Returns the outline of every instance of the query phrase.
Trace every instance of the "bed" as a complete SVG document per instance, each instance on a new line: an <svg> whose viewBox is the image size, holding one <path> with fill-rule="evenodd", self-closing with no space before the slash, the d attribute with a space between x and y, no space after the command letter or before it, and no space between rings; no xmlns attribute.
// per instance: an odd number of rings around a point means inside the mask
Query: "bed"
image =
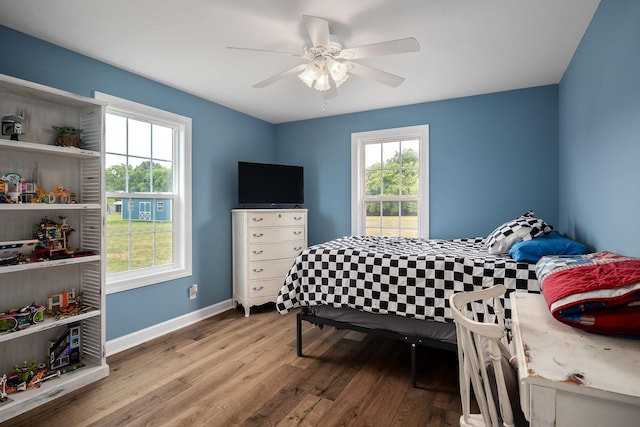
<svg viewBox="0 0 640 427"><path fill-rule="evenodd" d="M516 261L507 254L490 253L489 238L472 238L448 240L369 236L347 236L310 247L300 253L287 275L277 298L277 309L282 315L300 307L297 314L297 354L302 357L302 320L321 326L326 325L365 332L399 340L411 344L411 382L415 387L415 347L421 345L456 350L455 328L448 303L449 296L456 292L476 290L503 283L508 291L503 301L506 317L510 320L510 307L508 298L511 292L541 293L537 278L534 263Z"/></svg>

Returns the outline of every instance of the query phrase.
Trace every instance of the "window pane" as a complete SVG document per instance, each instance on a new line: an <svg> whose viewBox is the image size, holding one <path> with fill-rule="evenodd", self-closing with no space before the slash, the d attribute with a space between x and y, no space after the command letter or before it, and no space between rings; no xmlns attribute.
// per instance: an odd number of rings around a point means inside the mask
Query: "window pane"
<svg viewBox="0 0 640 427"><path fill-rule="evenodd" d="M131 247L132 251L131 268L136 269L151 267L153 266L154 252L154 240L153 242L154 234L152 233L141 233L139 229L142 228L143 223L136 222L132 222L132 231L134 231L131 237Z"/></svg>
<svg viewBox="0 0 640 427"><path fill-rule="evenodd" d="M153 165L152 176L152 180L153 184L152 189L153 192L171 192L173 189L173 177L172 162L154 161Z"/></svg>
<svg viewBox="0 0 640 427"><path fill-rule="evenodd" d="M419 140L409 140L407 141L402 141L402 163L403 167L419 167Z"/></svg>
<svg viewBox="0 0 640 427"><path fill-rule="evenodd" d="M403 229L406 228L416 229L417 231L418 225L418 212L417 214L418 205L416 201L404 201L400 203L401 207L401 225Z"/></svg>
<svg viewBox="0 0 640 427"><path fill-rule="evenodd" d="M126 164L127 160L126 156L119 155L107 154L105 157L105 166L106 168L105 173L106 189L110 192L126 192L127 175Z"/></svg>
<svg viewBox="0 0 640 427"><path fill-rule="evenodd" d="M401 193L403 195L408 195L417 196L419 193L419 178L417 169L403 169L401 175L401 180L402 184Z"/></svg>
<svg viewBox="0 0 640 427"><path fill-rule="evenodd" d="M151 158L151 124L132 119L128 119L128 155Z"/></svg>
<svg viewBox="0 0 640 427"><path fill-rule="evenodd" d="M364 146L365 170L375 169L381 169L381 154L382 144L376 143L374 144L365 144Z"/></svg>
<svg viewBox="0 0 640 427"><path fill-rule="evenodd" d="M399 227L399 202L393 201L386 201L382 202L383 214L383 227Z"/></svg>
<svg viewBox="0 0 640 427"><path fill-rule="evenodd" d="M107 198L107 218L106 231L107 253L107 273L113 273L120 272L129 270L130 239L129 230L129 222L123 218L123 209L128 209L129 200L118 198Z"/></svg>
<svg viewBox="0 0 640 427"><path fill-rule="evenodd" d="M401 231L397 228L385 228L381 230L381 235L384 236L391 236L391 237L395 236L399 236L399 231Z"/></svg>
<svg viewBox="0 0 640 427"><path fill-rule="evenodd" d="M128 192L151 192L151 178L150 161L143 159L130 157L129 160L131 171L129 175L129 181Z"/></svg>
<svg viewBox="0 0 640 427"><path fill-rule="evenodd" d="M365 195L381 195L381 177L382 175L380 170L373 170L365 172Z"/></svg>
<svg viewBox="0 0 640 427"><path fill-rule="evenodd" d="M383 144L383 159L385 168L389 167L389 164L395 164L397 169L398 160L399 161L398 157L400 150L400 144L399 140L394 142L387 142Z"/></svg>
<svg viewBox="0 0 640 427"><path fill-rule="evenodd" d="M399 172L397 168L393 169L385 169L383 172L384 179L383 180L383 195L399 195L400 188L399 185Z"/></svg>
<svg viewBox="0 0 640 427"><path fill-rule="evenodd" d="M105 136L106 151L111 153L126 154L127 146L127 118L110 114L106 114L105 127L106 131Z"/></svg>
<svg viewBox="0 0 640 427"><path fill-rule="evenodd" d="M153 152L153 158L159 160L165 160L169 161L173 160L173 129L168 127L154 124L152 127L153 135L153 144L152 148Z"/></svg>
<svg viewBox="0 0 640 427"><path fill-rule="evenodd" d="M416 229L405 229L403 228L399 231L401 231L400 236L402 237L413 238L417 238L418 236L418 230Z"/></svg>

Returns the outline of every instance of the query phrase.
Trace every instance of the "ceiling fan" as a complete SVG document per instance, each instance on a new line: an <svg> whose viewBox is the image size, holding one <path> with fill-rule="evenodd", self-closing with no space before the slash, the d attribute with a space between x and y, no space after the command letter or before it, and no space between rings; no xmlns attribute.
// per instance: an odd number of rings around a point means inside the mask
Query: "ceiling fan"
<svg viewBox="0 0 640 427"><path fill-rule="evenodd" d="M347 80L351 74L375 80L393 87L400 85L405 78L357 62L357 60L370 57L402 53L415 52L420 50L419 44L415 38L407 38L348 48L343 48L342 43L335 35L331 34L328 21L321 18L304 15L303 21L310 38L310 45L305 46L303 54L267 50L236 47L227 47L231 49L247 50L292 55L308 61L307 62L281 72L253 85L256 88L263 88L278 81L287 76L295 74L309 87L321 91L325 100L337 96L337 88Z"/></svg>

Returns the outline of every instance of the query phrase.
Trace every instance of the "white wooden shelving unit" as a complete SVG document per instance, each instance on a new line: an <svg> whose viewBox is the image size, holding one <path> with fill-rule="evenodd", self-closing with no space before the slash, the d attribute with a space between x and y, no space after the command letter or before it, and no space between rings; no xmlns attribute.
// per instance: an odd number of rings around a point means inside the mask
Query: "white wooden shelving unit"
<svg viewBox="0 0 640 427"><path fill-rule="evenodd" d="M0 333L0 376L26 361L48 363L48 341L57 339L72 323L81 325L81 361L84 366L43 383L40 387L8 395L10 400L0 403L0 422L4 421L107 376L109 371L105 356L105 291L104 197L103 159L104 155L104 104L97 101L0 74L0 115L23 115L26 120L24 134L19 137L20 141L11 141L8 136L0 136L0 176L10 173L18 173L24 178L35 178L39 187L49 192L59 185L77 194L78 204L46 204L42 203L0 204L0 242L33 239L33 227L45 217L58 221L62 216L74 230L70 236L70 247L91 251L96 255L6 266L0 266L0 312L31 304L46 305L47 297L71 289L82 293L84 302L93 307L93 311L59 320L48 318L21 331ZM83 130L83 148L54 146L56 132L53 126L68 126Z"/></svg>

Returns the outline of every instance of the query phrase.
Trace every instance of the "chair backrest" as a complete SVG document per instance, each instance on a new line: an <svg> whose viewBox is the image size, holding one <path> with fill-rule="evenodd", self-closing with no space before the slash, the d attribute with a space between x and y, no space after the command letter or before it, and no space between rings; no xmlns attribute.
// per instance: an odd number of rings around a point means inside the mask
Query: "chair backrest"
<svg viewBox="0 0 640 427"><path fill-rule="evenodd" d="M450 297L450 306L456 326L458 349L460 390L463 414L460 419L460 425L477 425L478 415L470 414L471 396L472 389L480 410L484 426L514 426L514 417L505 379L505 374L514 374L504 371L510 368L507 334L504 325L504 311L499 298L505 294L506 289L502 284L482 290L456 293ZM519 400L513 403L519 404Z"/></svg>

